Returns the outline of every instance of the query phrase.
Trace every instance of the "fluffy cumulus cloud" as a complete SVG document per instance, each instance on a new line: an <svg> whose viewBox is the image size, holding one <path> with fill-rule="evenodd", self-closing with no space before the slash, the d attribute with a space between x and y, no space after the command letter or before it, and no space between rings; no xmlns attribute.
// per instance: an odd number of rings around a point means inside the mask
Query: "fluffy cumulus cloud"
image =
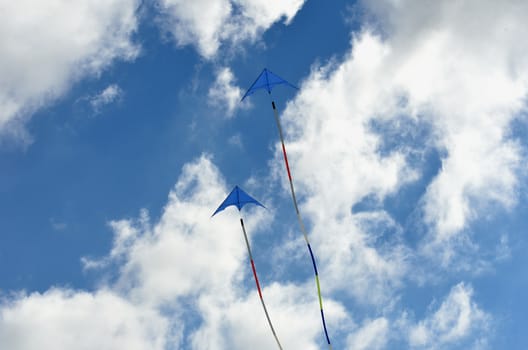
<svg viewBox="0 0 528 350"><path fill-rule="evenodd" d="M355 332L348 336L348 349L366 350L367 349L384 349L388 341L389 321L383 317L372 320L367 320L363 326Z"/></svg>
<svg viewBox="0 0 528 350"><path fill-rule="evenodd" d="M432 312L423 320L417 324L410 327L408 333L409 343L412 348L440 349L445 348L459 344L464 341L471 335L470 341L475 344L485 344L485 333L489 326L490 316L479 308L472 299L473 293L472 288L461 283L452 288L449 294L436 311Z"/></svg>
<svg viewBox="0 0 528 350"><path fill-rule="evenodd" d="M254 288L236 210L227 210L210 219L211 211L227 193L226 185L219 171L208 156L203 156L184 167L159 220L153 223L144 209L136 219L117 220L110 223L114 233L113 247L106 257L96 260L85 260L87 267L98 269L112 265L118 269L117 278L94 292L75 291L55 288L44 293L22 294L4 298L0 305L0 341L11 349L36 349L42 346L58 349L115 349L119 348L146 349L184 348L201 349L269 349L275 346ZM314 286L311 279L297 283L272 281L261 275L265 300L283 346L288 348L319 349L322 338L318 304L314 294L305 292ZM457 343L484 329L489 317L472 301L472 289L462 284L455 286L437 310L430 313L424 320L401 327L407 334L409 343L415 347L430 347L432 339L441 339L443 344ZM389 343L396 328L389 317L367 318L357 327L346 308L329 296L324 301L328 324L334 335L345 334L347 349L384 349ZM263 211L256 210L249 213L252 219L247 226L251 241L255 235L265 234L257 229L272 218ZM368 261L376 258L376 248L366 248L373 256L362 257ZM381 217L363 219L379 223ZM30 333L31 337L19 336Z"/></svg>
<svg viewBox="0 0 528 350"><path fill-rule="evenodd" d="M127 349L138 350L155 349L160 350L165 349L168 326L167 320L154 310L138 306L110 291L102 290L95 293L56 289L52 289L42 294L36 293L8 298L0 303L0 341L2 348L17 350L44 349L81 349L86 350L101 349L108 350Z"/></svg>
<svg viewBox="0 0 528 350"><path fill-rule="evenodd" d="M23 0L15 2L3 1L0 6L3 15L0 27L0 132L4 137L8 135L22 142L28 142L30 138L24 128L24 124L34 111L63 95L72 83L86 76L99 73L117 59L130 60L138 54L138 48L130 39L137 26L136 10L138 5L138 0L80 1L51 0L44 3L33 0Z"/></svg>
<svg viewBox="0 0 528 350"><path fill-rule="evenodd" d="M209 158L205 156L185 166L159 221L151 224L147 211L142 211L139 218L111 222L115 234L113 248L102 260L85 260L88 268L102 268L114 263L120 271L116 281L94 292L52 289L42 294L18 295L4 298L0 306L0 342L10 349L35 349L44 348L67 349L160 349L181 347L197 349L268 349L275 346L262 312L260 302L252 284L245 248L235 210L228 210L211 219L211 211L226 194L226 187L220 174ZM304 285L269 283L264 279L263 291L283 344L292 348L317 349L316 337L320 334L319 316L316 298L306 298ZM342 305L329 301L330 313L336 322L347 318ZM255 211L247 226L251 236L261 221L268 219Z"/></svg>
<svg viewBox="0 0 528 350"><path fill-rule="evenodd" d="M429 307L424 318L418 321L411 320L407 311L403 311L399 316L382 316L375 319L367 318L347 336L347 349L382 349L397 348L430 349L471 348L477 349L486 348L489 338L489 334L492 324L492 317L480 308L475 301L472 287L464 283L459 283L451 288L447 296L439 302L433 301Z"/></svg>
<svg viewBox="0 0 528 350"><path fill-rule="evenodd" d="M341 60L335 60L322 67L315 66L303 83L300 93L287 107L283 115L290 159L302 199L302 209L311 221L313 234L332 284L364 300L363 295L346 284L340 276L347 275L368 288L369 296L383 295L399 286L408 265L410 252L401 241L401 233L405 234L406 218L394 218L383 210L386 199L394 198L407 184L428 180L420 201L416 201L414 219L427 226L427 234L423 236L420 251L425 256L440 259L445 267L452 263L457 242L464 242L466 230L476 218L489 215L489 208L509 208L516 204L523 154L520 144L512 135L510 125L526 104L528 88L528 64L522 59L528 52L528 44L522 38L528 27L521 14L528 11L528 4L516 1L504 2L425 3L418 1L376 1L363 4L374 20L353 36L351 51ZM422 177L426 150L435 150L442 165L432 180ZM369 217L360 207L373 212ZM353 266L360 266L355 274Z"/></svg>
<svg viewBox="0 0 528 350"><path fill-rule="evenodd" d="M371 119L388 109L388 105L378 102L386 93L377 87L376 74L386 53L383 44L367 33L362 41L355 42L353 52L344 62L317 70L304 82L300 93L287 108L284 114L290 160L299 189L299 193L305 194L303 209L313 226L314 246L321 255L323 274L331 285L363 300L378 302L390 296L391 290L398 285L407 268L405 247L398 242L401 231L398 224L383 210L368 212L352 213L352 207L369 196L376 202L382 202L386 196L394 193L404 184L416 178L417 174L408 166L404 152L397 150L384 154L379 151L383 139L370 128ZM350 285L350 280L357 281Z"/></svg>
<svg viewBox="0 0 528 350"><path fill-rule="evenodd" d="M207 58L211 58L215 55L222 44L227 43L237 44L246 41L255 41L261 33L277 22L283 19L286 24L290 22L303 5L304 0L291 0L276 2L272 2L260 0L200 0L196 1L174 0L157 0L158 7L162 13L162 22L165 30L171 33L178 45L193 45L197 48L201 55Z"/></svg>
<svg viewBox="0 0 528 350"><path fill-rule="evenodd" d="M418 111L427 108L438 131L437 144L447 151L442 170L428 190L426 211L427 219L435 224L440 240L463 228L474 215L472 199L497 202L506 206L515 201L516 171L521 159L519 146L509 138L509 124L524 105L528 86L528 65L519 58L528 53L528 45L517 36L528 31L528 26L518 14L528 10L527 3L512 1L499 5L493 2L484 3L470 2L449 6L441 5L434 13L424 5L412 6L415 15L431 21L431 28L425 32L426 38L407 43L414 52L408 58L408 62L402 72L402 82L408 91L413 107ZM399 34L401 41L406 33L404 28ZM470 13L473 20L467 21L465 15ZM405 10L398 9L394 19ZM412 69L414 74L406 74ZM486 23L485 29L480 25Z"/></svg>
<svg viewBox="0 0 528 350"><path fill-rule="evenodd" d="M199 161L186 165L176 186L169 196L169 201L158 224L151 226L145 216L137 226L129 221L119 221L111 223L117 235L112 253L116 256L126 254L126 262L121 269L119 284L125 289L132 285L131 294L140 299L158 303L172 300L176 297L203 290L209 290L213 287L222 289L217 291L226 294L241 275L239 274L246 247L239 242L239 223L235 212L226 212L211 219L212 209L220 203L227 191L217 169L205 156Z"/></svg>
<svg viewBox="0 0 528 350"><path fill-rule="evenodd" d="M97 75L117 59L130 60L137 56L139 49L131 38L137 28L136 13L140 0L82 1L53 0L44 4L34 0L24 0L15 2L3 2L0 6L4 19L0 25L0 135L25 144L32 141L24 126L34 112L64 95L73 83L89 75ZM304 0L291 0L274 3L260 0L225 0L203 1L158 0L157 5L164 28L171 33L179 45L194 45L203 57L212 58L223 43L236 44L247 41L255 41L261 33L277 22L283 20L288 25L303 5ZM234 111L234 98L240 92L232 84L232 73L225 69L219 72L217 84L228 85L227 94L220 96L214 93L210 100L217 102L227 103L229 115ZM118 95L115 90L97 97L92 104L96 110Z"/></svg>
<svg viewBox="0 0 528 350"><path fill-rule="evenodd" d="M211 219L211 208L216 208L228 191L218 170L206 156L185 166L178 182L169 196L169 200L158 223L151 225L145 213L136 224L129 221L119 221L112 224L116 234L115 243L111 255L114 260L124 259L116 287L132 299L150 305L178 310L181 315L181 321L190 329L188 339L195 349L214 348L243 349L247 348L266 349L273 347L273 340L260 308L259 301L252 282L248 282L250 289L246 289L244 281L251 279L246 251L236 210L227 210ZM277 328L282 330L279 335L285 346L296 348L316 349L316 338L320 333L319 315L316 298L307 298L304 294L305 286L275 283L268 284L265 279L263 292L271 315ZM261 211L256 211L251 214L252 221L247 224L250 235L257 234L256 228L264 221L270 219ZM330 300L330 312L336 322L347 317L342 306ZM187 308L181 308L182 303L189 303ZM183 321L197 319L196 323Z"/></svg>
<svg viewBox="0 0 528 350"><path fill-rule="evenodd" d="M243 92L240 87L235 85L235 78L231 68L225 67L218 70L216 76L216 80L210 88L208 94L208 103L224 112L227 117L232 117L237 109L246 105L240 103Z"/></svg>
<svg viewBox="0 0 528 350"><path fill-rule="evenodd" d="M384 28L390 33L391 39L383 44L391 51L384 63L388 65L389 82L403 93L407 100L406 108L414 116L425 119L434 126L433 146L445 152L439 174L429 186L424 197L425 220L434 228L434 242L448 240L462 230L487 206L495 204L508 208L516 202L516 191L519 181L518 175L523 155L517 141L511 138L510 124L525 105L528 88L528 64L522 59L528 52L528 44L522 40L523 33L528 32L528 25L520 14L528 11L528 4L511 0L500 4L492 1L483 2L439 3L433 6L417 1L407 1L399 3L378 2L377 14L383 18Z"/></svg>

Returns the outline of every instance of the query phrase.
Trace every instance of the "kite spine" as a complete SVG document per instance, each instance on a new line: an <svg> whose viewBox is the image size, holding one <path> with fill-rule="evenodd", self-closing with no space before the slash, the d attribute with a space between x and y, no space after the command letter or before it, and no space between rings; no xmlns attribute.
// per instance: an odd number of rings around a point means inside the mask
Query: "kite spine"
<svg viewBox="0 0 528 350"><path fill-rule="evenodd" d="M332 346L329 337L327 329L324 315L322 298L321 294L319 278L317 267L315 259L308 237L298 206L292 177L288 161L284 140L281 126L278 114L274 101L272 101L272 106L276 123L278 128L282 149L284 159L289 181L292 198L298 222L309 251L313 266L315 277L318 295L321 317L324 331L328 346L329 349L332 350Z"/></svg>
<svg viewBox="0 0 528 350"><path fill-rule="evenodd" d="M263 308L269 325L279 348L281 350L283 349L280 343L273 326L265 304L261 290L259 281L258 279L256 270L249 243L249 242L242 217L240 221L244 236L252 269L253 274L256 284L260 299Z"/></svg>

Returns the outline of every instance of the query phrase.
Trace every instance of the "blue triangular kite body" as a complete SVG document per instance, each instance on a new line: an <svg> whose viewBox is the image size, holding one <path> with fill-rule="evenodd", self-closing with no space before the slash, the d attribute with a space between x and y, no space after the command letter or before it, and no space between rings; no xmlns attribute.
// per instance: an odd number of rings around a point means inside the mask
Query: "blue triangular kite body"
<svg viewBox="0 0 528 350"><path fill-rule="evenodd" d="M246 92L242 98L243 101L247 96L252 95L255 91L261 89L265 89L269 94L271 91L276 85L284 84L296 89L298 88L291 84L287 81L276 75L267 69L265 67L262 72L255 81Z"/></svg>
<svg viewBox="0 0 528 350"><path fill-rule="evenodd" d="M253 198L237 186L234 187L234 188L213 214L212 216L216 215L219 212L232 205L236 206L240 210L246 204L252 203L261 206L265 208L262 204Z"/></svg>

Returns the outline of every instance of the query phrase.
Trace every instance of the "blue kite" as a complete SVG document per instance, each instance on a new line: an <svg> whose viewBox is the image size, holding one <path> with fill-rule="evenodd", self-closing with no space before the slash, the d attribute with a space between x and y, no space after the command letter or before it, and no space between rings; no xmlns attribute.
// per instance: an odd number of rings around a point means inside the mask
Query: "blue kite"
<svg viewBox="0 0 528 350"><path fill-rule="evenodd" d="M213 216L230 206L236 206L240 213L243 206L247 204L254 204L266 208L262 204L248 194L237 186L236 185L231 192L212 215ZM282 347L273 326L264 301L253 258L244 223L244 222L241 216L240 221L246 244L254 278L255 280L261 303L265 313L267 320L277 344L280 350L282 350Z"/></svg>
<svg viewBox="0 0 528 350"><path fill-rule="evenodd" d="M212 216L216 215L219 212L232 205L236 206L238 209L240 211L244 205L251 203L255 204L264 208L266 208L262 204L250 196L245 192L237 186L235 186L231 193L230 193L213 214Z"/></svg>
<svg viewBox="0 0 528 350"><path fill-rule="evenodd" d="M289 166L282 129L277 109L273 100L271 102L278 131L282 147L282 152L289 181L292 198L298 222L309 251L315 275L320 311L324 332L329 349L331 350L332 347L328 333L323 309L323 305L320 287L318 270L317 269L316 262L309 240L298 206L294 187L293 180ZM265 89L271 97L271 90L277 85L283 84L291 87L297 89L294 85L265 68L262 72L246 92L243 97L242 100L246 97L251 95L256 91L260 89Z"/></svg>
<svg viewBox="0 0 528 350"><path fill-rule="evenodd" d="M295 89L299 89L287 81L276 75L267 69L265 67L261 73L255 81L245 93L241 100L242 101L248 96L252 95L256 90L261 89L266 89L268 92L268 94L271 94L271 90L277 85L281 85L283 84L291 87Z"/></svg>

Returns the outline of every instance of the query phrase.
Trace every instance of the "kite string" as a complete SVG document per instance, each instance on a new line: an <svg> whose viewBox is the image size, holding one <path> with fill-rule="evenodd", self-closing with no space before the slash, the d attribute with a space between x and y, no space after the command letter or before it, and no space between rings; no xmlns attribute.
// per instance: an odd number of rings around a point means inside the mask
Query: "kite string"
<svg viewBox="0 0 528 350"><path fill-rule="evenodd" d="M281 350L283 349L277 336L273 326L265 304L261 290L260 284L258 279L256 270L248 239L243 220L241 217L240 221L244 236L248 253L250 260L253 274L256 284L260 299L262 305L269 325L279 348Z"/></svg>
<svg viewBox="0 0 528 350"><path fill-rule="evenodd" d="M283 154L284 159L289 181L292 198L297 217L301 230L309 251L311 258L315 275L316 285L317 285L318 297L319 302L322 321L326 339L330 350L332 349L332 346L329 337L326 325L323 308L322 298L320 288L319 276L318 273L315 259L301 215L298 206L292 178L286 151L282 129L279 118L278 113L274 101L272 101L272 106L274 113L275 120L277 125L281 142Z"/></svg>

